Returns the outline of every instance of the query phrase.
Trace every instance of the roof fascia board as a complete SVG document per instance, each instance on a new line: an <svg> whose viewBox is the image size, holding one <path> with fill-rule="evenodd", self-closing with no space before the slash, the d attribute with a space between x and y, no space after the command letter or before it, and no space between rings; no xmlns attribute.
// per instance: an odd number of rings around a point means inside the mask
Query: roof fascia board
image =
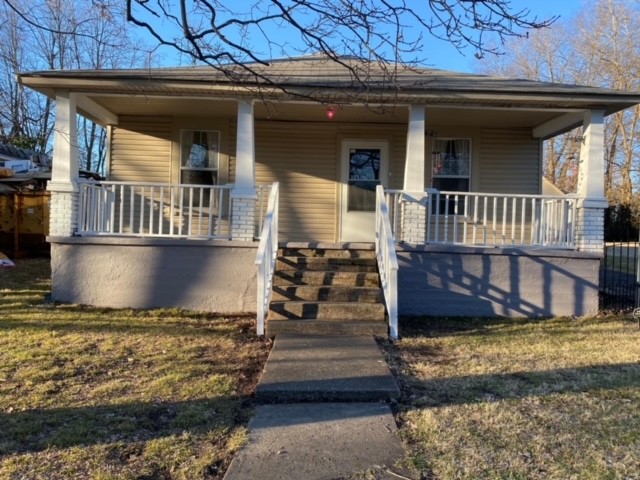
<svg viewBox="0 0 640 480"><path fill-rule="evenodd" d="M534 138L547 139L569 131L583 123L584 111L576 112L567 113L561 116L552 119L537 126L532 129L532 137Z"/></svg>

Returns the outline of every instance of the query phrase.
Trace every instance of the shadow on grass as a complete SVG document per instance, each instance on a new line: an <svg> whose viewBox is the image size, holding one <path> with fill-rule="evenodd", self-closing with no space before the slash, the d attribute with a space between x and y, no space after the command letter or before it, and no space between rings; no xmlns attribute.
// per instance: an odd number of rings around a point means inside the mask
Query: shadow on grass
<svg viewBox="0 0 640 480"><path fill-rule="evenodd" d="M217 334L248 334L253 328L256 316L242 315L223 316L218 314L202 312L117 309L107 309L78 306L58 306L47 304L4 308L0 301L0 311L30 314L47 314L47 319L21 320L13 318L9 320L0 319L0 330L24 329L68 333L138 333L177 336L209 336ZM185 326L185 321L191 322Z"/></svg>
<svg viewBox="0 0 640 480"><path fill-rule="evenodd" d="M52 447L63 448L118 442L130 443L181 434L185 432L197 434L215 430L225 431L239 425L246 425L252 412L250 401L241 397L228 396L224 397L179 402L141 402L125 404L28 410L8 413L0 413L0 425L2 425L2 435L0 439L0 456L10 454L42 451Z"/></svg>
<svg viewBox="0 0 640 480"><path fill-rule="evenodd" d="M400 322L400 333L402 338L410 338L418 336L433 338L455 335L502 335L505 330L512 330L516 327L525 327L529 326L533 328L547 323L551 324L558 321L558 317L523 318L501 317L439 317L417 316L415 317L403 317ZM631 323L635 320L630 316L613 316L609 318L603 316L591 321L601 323L616 322L627 317ZM554 333L561 333L568 330L559 329L554 325ZM583 322L590 320L575 320Z"/></svg>
<svg viewBox="0 0 640 480"><path fill-rule="evenodd" d="M447 349L428 341L411 342L412 338L423 339L451 336L462 336L466 337L483 336L490 338L511 335L504 330L513 330L517 336L528 335L536 336L542 333L537 327L549 324L549 334L557 337L562 335L579 333L578 324L573 331L570 324L565 327L558 324L558 319L466 318L420 318L403 319L403 338L409 341L390 348L396 363L404 364L401 377L405 401L417 406L445 406L531 397L541 397L552 394L601 391L640 387L640 362L608 364L593 364L585 366L501 373L466 375L461 365L453 375L435 378L416 376L411 364L420 363L445 367L457 361ZM621 321L619 317L580 320L581 325L593 322L600 324Z"/></svg>
<svg viewBox="0 0 640 480"><path fill-rule="evenodd" d="M608 365L596 365L574 368L564 368L542 371L526 371L510 373L425 379L409 378L412 393L419 396L417 404L427 406L441 406L467 404L508 399L520 399L528 397L540 397L552 394L612 390L636 387L640 387L640 363L621 363Z"/></svg>

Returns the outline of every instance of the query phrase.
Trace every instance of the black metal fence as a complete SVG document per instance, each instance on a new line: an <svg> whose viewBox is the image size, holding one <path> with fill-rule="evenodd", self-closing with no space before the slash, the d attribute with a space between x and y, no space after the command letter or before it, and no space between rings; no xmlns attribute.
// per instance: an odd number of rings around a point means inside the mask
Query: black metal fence
<svg viewBox="0 0 640 480"><path fill-rule="evenodd" d="M637 305L639 290L639 285L636 277L638 269L638 251L640 247L640 242L606 242L604 256L601 264L600 277L600 310L611 312L625 312L633 310Z"/></svg>

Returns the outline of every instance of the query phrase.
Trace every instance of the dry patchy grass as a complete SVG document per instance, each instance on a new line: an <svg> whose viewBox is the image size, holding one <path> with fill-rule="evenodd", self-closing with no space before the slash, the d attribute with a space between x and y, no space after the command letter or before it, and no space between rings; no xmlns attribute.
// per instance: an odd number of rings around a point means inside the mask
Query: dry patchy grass
<svg viewBox="0 0 640 480"><path fill-rule="evenodd" d="M387 350L402 384L403 399L399 406L402 431L413 450L412 463L429 479L640 479L640 332L637 323L621 316L585 319L521 320L488 320L484 319L446 320L425 319L408 325L402 340Z"/></svg>
<svg viewBox="0 0 640 480"><path fill-rule="evenodd" d="M250 397L268 351L268 344L255 339L252 318L223 318L212 315L173 310L114 310L46 304L43 299L50 289L48 263L44 260L17 261L17 268L0 271L0 478L41 479L192 479L221 477L233 453L245 440L247 422L252 410Z"/></svg>

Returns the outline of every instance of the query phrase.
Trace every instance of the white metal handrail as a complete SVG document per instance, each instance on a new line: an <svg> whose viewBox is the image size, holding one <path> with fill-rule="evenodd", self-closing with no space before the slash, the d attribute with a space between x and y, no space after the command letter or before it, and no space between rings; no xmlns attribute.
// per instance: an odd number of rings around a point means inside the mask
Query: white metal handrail
<svg viewBox="0 0 640 480"><path fill-rule="evenodd" d="M575 227L577 195L558 196L465 192L450 192L427 189L422 204L425 211L425 243L497 246L539 246L559 248L575 248ZM416 201L414 196L408 195L401 190L386 190L387 201L390 206L390 214L393 233L398 240L403 239L403 207L408 203Z"/></svg>
<svg viewBox="0 0 640 480"><path fill-rule="evenodd" d="M257 278L257 323L256 330L258 336L263 336L265 332L265 321L271 299L273 283L273 278L277 256L278 244L278 222L279 200L279 183L275 182L272 186L267 205L264 223L260 235L260 239L255 263L258 267Z"/></svg>
<svg viewBox="0 0 640 480"><path fill-rule="evenodd" d="M384 190L382 186L377 186L376 191L375 238L375 244L377 261L389 319L389 338L395 341L398 337L398 312L397 281L398 264L393 235L389 215L389 211Z"/></svg>
<svg viewBox="0 0 640 480"><path fill-rule="evenodd" d="M79 201L78 234L86 236L98 235L121 236L226 239L231 239L232 200L230 194L235 185L200 185L141 182L92 181L86 180L79 183ZM261 230L264 213L264 198L270 186L257 186L258 197L256 207L257 231Z"/></svg>

